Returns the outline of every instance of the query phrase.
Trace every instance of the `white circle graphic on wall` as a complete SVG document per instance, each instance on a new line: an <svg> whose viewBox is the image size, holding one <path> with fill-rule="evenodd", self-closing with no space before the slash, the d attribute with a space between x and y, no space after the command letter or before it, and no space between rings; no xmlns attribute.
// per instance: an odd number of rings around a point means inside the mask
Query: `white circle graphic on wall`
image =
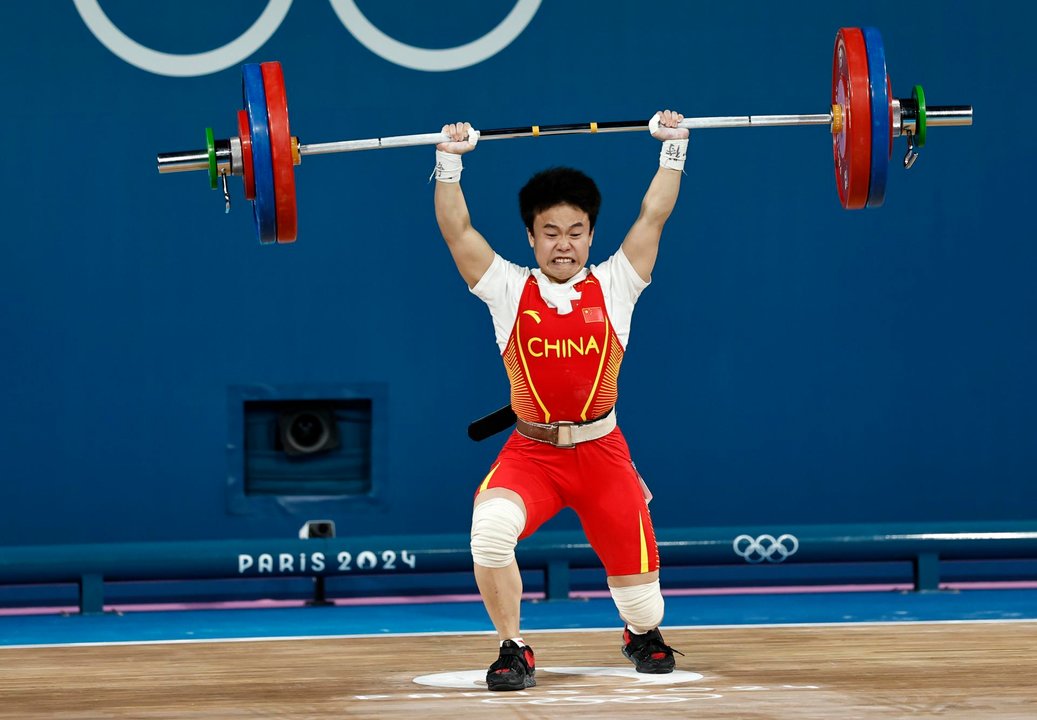
<svg viewBox="0 0 1037 720"><path fill-rule="evenodd" d="M100 6L99 0L73 0L78 13L91 33L111 52L129 64L155 74L174 77L194 77L215 73L240 63L263 46L281 25L292 4L292 0L268 0L266 7L253 24L241 35L223 46L199 53L181 54L156 51L132 39L113 23ZM489 32L475 40L459 46L439 49L421 48L401 42L384 33L367 19L353 0L329 0L334 11L346 29L366 48L389 62L414 70L436 72L457 70L483 62L508 46L523 32L540 7L541 0L517 0L508 15Z"/></svg>
<svg viewBox="0 0 1037 720"><path fill-rule="evenodd" d="M421 48L403 43L385 34L370 22L357 7L355 0L330 0L332 6L342 23L368 50L393 63L412 69L426 71L451 71L475 65L497 54L521 34L538 10L541 0L517 0L509 14L491 31L479 38L466 44L450 48L438 49Z"/></svg>
<svg viewBox="0 0 1037 720"><path fill-rule="evenodd" d="M262 47L280 26L292 4L292 0L269 0L266 7L254 23L241 35L225 45L205 52L192 54L176 54L157 51L141 44L129 37L111 21L100 6L98 0L74 0L75 6L87 27L101 43L122 60L143 70L160 75L176 77L191 77L212 74L237 64Z"/></svg>

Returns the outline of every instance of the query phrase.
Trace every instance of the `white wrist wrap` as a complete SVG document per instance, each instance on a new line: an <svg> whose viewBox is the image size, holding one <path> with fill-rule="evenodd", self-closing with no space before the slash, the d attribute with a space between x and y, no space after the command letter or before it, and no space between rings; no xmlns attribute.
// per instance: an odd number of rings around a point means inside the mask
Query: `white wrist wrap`
<svg viewBox="0 0 1037 720"><path fill-rule="evenodd" d="M667 140L663 142L660 154L660 166L664 168L672 169L683 172L686 158L689 140L686 138L675 140Z"/></svg>
<svg viewBox="0 0 1037 720"><path fill-rule="evenodd" d="M452 183L458 183L463 169L462 159L462 155L436 150L436 165L433 173L433 177L437 182Z"/></svg>

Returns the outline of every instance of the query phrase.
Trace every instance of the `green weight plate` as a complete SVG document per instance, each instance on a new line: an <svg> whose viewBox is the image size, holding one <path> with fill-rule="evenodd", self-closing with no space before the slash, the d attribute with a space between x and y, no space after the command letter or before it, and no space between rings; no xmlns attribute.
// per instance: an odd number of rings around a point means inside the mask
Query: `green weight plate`
<svg viewBox="0 0 1037 720"><path fill-rule="evenodd" d="M206 138L206 144L208 156L208 170L211 190L217 188L219 179L217 165L215 148L214 133L212 128L205 128Z"/></svg>
<svg viewBox="0 0 1037 720"><path fill-rule="evenodd" d="M924 92L922 86L916 84L912 92L912 97L917 101L918 107L918 115L916 127L915 144L919 148L924 146L926 142L926 105Z"/></svg>

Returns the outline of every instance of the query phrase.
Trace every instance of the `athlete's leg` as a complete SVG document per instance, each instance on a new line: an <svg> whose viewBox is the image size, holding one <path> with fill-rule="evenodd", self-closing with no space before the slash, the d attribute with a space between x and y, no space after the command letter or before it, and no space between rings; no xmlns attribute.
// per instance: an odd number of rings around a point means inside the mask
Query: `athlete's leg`
<svg viewBox="0 0 1037 720"><path fill-rule="evenodd" d="M522 581L515 555L516 541L531 534L562 507L557 492L553 490L543 463L529 453L540 449L526 446L533 442L515 434L506 444L497 461L477 491L473 512L471 543L475 575L482 599L500 640L499 656L487 671L486 682L489 690L521 690L536 686L534 651L520 639L520 612Z"/></svg>
<svg viewBox="0 0 1037 720"><path fill-rule="evenodd" d="M618 429L608 436L575 449L581 454L583 482L570 503L580 518L588 539L605 566L609 588L620 616L626 625L622 650L640 673L669 673L674 669L673 650L666 646L658 629L664 614L664 603L659 584L659 554L647 502L647 489L630 459L625 441Z"/></svg>
<svg viewBox="0 0 1037 720"><path fill-rule="evenodd" d="M531 534L543 523L561 509L561 501L539 456L543 446L516 434L508 440L490 471L479 487L475 498L472 527L472 548L475 576L486 609L502 641L520 637L520 607L522 581L515 555L517 541Z"/></svg>
<svg viewBox="0 0 1037 720"><path fill-rule="evenodd" d="M476 496L472 527L472 545L475 579L488 614L501 641L520 637L520 603L522 591L522 581L518 565L514 558L514 548L525 525L526 515L522 498L514 491L504 488L489 488Z"/></svg>

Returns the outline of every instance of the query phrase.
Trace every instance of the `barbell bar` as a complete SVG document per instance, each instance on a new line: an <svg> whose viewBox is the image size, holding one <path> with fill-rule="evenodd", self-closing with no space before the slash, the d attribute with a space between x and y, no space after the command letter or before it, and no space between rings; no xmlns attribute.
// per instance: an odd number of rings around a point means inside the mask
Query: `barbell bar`
<svg viewBox="0 0 1037 720"><path fill-rule="evenodd" d="M841 204L846 210L881 206L885 198L887 176L895 137L906 137L908 146L902 165L910 169L926 141L929 127L972 125L972 105L929 106L921 86L915 85L910 98L893 97L881 36L875 28L841 28L837 33L833 57L832 93L829 112L817 114L686 117L678 126L691 130L754 127L828 125L832 135L836 183ZM242 79L244 110L237 112L238 135L214 141L211 129L206 128L206 149L163 153L157 155L158 172L208 171L211 187L222 187L226 209L231 209L227 175L242 175L246 200L251 199L260 243L291 243L297 238L297 209L295 197L294 168L304 156L432 145L451 140L442 132L306 144L290 133L283 70L278 62L244 65ZM648 130L648 121L637 120L513 127L480 131L481 141L575 134L599 134Z"/></svg>

